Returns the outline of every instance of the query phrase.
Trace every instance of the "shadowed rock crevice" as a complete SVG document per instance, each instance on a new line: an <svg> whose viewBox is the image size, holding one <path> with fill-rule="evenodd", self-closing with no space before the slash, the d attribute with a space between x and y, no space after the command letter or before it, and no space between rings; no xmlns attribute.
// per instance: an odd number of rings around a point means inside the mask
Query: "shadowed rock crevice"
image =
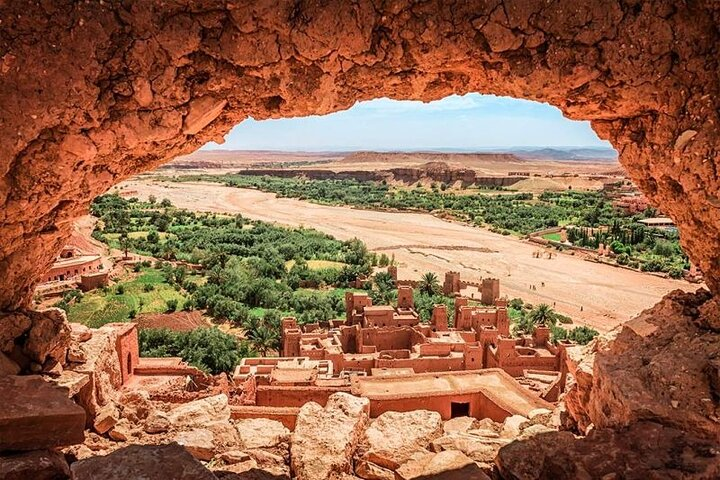
<svg viewBox="0 0 720 480"><path fill-rule="evenodd" d="M720 217L717 174L718 76L717 52L720 9L715 2L558 1L549 3L512 1L424 2L284 2L189 1L174 3L139 2L4 2L0 7L0 196L4 207L0 213L0 310L11 310L27 305L33 286L64 242L73 219L85 212L91 199L121 180L216 140L249 115L258 119L327 113L348 108L356 101L385 96L398 99L435 100L454 93L482 92L548 102L559 107L570 118L591 120L594 129L619 150L621 161L641 188L677 222L685 248L703 271L713 292L720 288Z"/></svg>

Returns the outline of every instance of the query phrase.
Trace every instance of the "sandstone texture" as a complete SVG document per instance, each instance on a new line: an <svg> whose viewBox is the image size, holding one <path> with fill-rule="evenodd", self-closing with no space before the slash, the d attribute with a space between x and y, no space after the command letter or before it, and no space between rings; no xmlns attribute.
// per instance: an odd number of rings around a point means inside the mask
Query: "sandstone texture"
<svg viewBox="0 0 720 480"><path fill-rule="evenodd" d="M259 418L257 419L248 419L235 422L235 427L238 431L240 443L243 448L251 449L262 448L274 448L289 441L290 432L281 422L273 420Z"/></svg>
<svg viewBox="0 0 720 480"><path fill-rule="evenodd" d="M396 474L396 478L403 480L421 480L425 479L448 480L489 480L490 478L469 458L459 451L446 451L438 453L416 453L409 461L399 468Z"/></svg>
<svg viewBox="0 0 720 480"><path fill-rule="evenodd" d="M219 1L153 2L3 2L0 6L0 126L0 239L0 310L14 310L29 303L32 287L68 237L73 219L86 212L91 199L118 181L194 150L210 140L218 140L235 125L250 116L259 119L323 114L348 108L358 100L382 97L430 101L452 94L483 92L548 102L573 119L590 120L595 131L618 149L621 161L646 194L679 224L685 249L705 273L712 291L720 289L720 180L717 176L718 67L720 8L715 0L681 3L604 0L541 2L520 1L394 2Z"/></svg>
<svg viewBox="0 0 720 480"><path fill-rule="evenodd" d="M443 431L443 423L438 413L424 410L417 410L409 412L386 412L375 419L367 429L359 447L358 456L362 461L371 462L386 469L395 470L409 459L415 452L425 452L430 442L441 435Z"/></svg>
<svg viewBox="0 0 720 480"><path fill-rule="evenodd" d="M82 443L84 439L85 411L68 398L66 391L45 381L39 376L28 375L26 376L0 376L0 390L1 394L0 409L0 451L25 450L34 450Z"/></svg>
<svg viewBox="0 0 720 480"><path fill-rule="evenodd" d="M352 472L352 458L368 422L369 402L366 398L362 398L343 393L332 394L324 408L314 402L309 402L301 408L297 418L296 426L291 438L291 471L298 480L326 480L341 474Z"/></svg>
<svg viewBox="0 0 720 480"><path fill-rule="evenodd" d="M215 476L178 444L171 444L158 446L144 445L132 445L105 456L93 457L73 463L71 467L73 480L92 480L100 478L107 480L127 480L131 479L158 480L172 479L177 480L217 480Z"/></svg>
<svg viewBox="0 0 720 480"><path fill-rule="evenodd" d="M79 391L75 398L78 404L82 406L87 413L89 426L93 423L96 417L105 409L105 413L116 408L116 402L122 382L119 360L116 349L117 334L112 328L104 327L93 331L92 337L78 344L79 339L84 337L71 335L70 350L76 349L80 352L85 361L84 363L69 363L68 370L87 377L88 381Z"/></svg>
<svg viewBox="0 0 720 480"><path fill-rule="evenodd" d="M581 430L585 431L589 425L599 428L623 428L639 421L651 421L716 440L720 437L720 399L717 388L714 363L720 356L720 333L703 327L704 314L715 305L708 292L701 290L694 294L673 291L657 305L622 326L613 341L600 340L589 348L587 354L594 356L592 371L581 363L576 374L577 382L565 398L568 411L576 420Z"/></svg>
<svg viewBox="0 0 720 480"><path fill-rule="evenodd" d="M571 432L556 432L540 434L529 439L513 442L502 448L496 460L502 478L530 480L556 480L617 478L640 479L706 479L717 478L720 474L720 453L717 448L717 442L698 438L676 429L651 422L637 422L625 430L594 429L586 437L577 439Z"/></svg>
<svg viewBox="0 0 720 480"><path fill-rule="evenodd" d="M0 457L0 478L4 480L61 480L69 478L70 474L70 469L63 455L59 452L38 450L29 452Z"/></svg>

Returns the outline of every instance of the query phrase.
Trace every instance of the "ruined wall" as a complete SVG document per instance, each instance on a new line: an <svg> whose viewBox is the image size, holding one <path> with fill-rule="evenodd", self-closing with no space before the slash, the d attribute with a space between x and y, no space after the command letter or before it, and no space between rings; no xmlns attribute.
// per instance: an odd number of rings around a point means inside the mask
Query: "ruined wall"
<svg viewBox="0 0 720 480"><path fill-rule="evenodd" d="M256 392L256 406L279 407L300 407L306 403L312 401L321 405L325 405L329 396L339 391L349 391L349 388L335 387L295 386L258 386Z"/></svg>
<svg viewBox="0 0 720 480"><path fill-rule="evenodd" d="M32 287L68 237L72 220L85 212L91 199L126 177L157 166L180 154L191 152L209 140L219 140L233 126L249 116L259 119L328 113L350 107L357 100L384 97L430 101L453 93L482 92L544 101L557 106L570 118L591 120L593 128L619 150L621 161L653 204L662 206L682 230L684 247L704 272L713 291L720 289L720 183L717 176L718 66L720 8L716 1L561 0L549 2L483 0L410 2L259 0L245 2L217 0L94 2L33 2L20 0L0 3L0 204L0 310L11 310L28 304Z"/></svg>

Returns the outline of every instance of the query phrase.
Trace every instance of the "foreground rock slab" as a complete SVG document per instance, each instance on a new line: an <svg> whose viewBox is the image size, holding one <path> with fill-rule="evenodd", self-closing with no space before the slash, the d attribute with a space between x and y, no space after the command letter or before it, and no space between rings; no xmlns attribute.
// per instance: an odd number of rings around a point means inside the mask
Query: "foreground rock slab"
<svg viewBox="0 0 720 480"><path fill-rule="evenodd" d="M65 479L70 476L70 470L64 456L59 452L42 450L17 454L4 457L0 457L0 479L5 480L56 480Z"/></svg>
<svg viewBox="0 0 720 480"><path fill-rule="evenodd" d="M671 292L659 303L623 325L615 340L600 348L595 355L591 389L580 398L587 398L587 415L596 428L623 428L637 421L654 421L716 440L720 437L720 394L713 385L710 360L720 358L720 332L710 328L720 314L717 301L704 289L693 294L677 291Z"/></svg>
<svg viewBox="0 0 720 480"><path fill-rule="evenodd" d="M296 428L292 436L291 455L291 469L297 480L325 480L344 473L348 474L352 472L351 460L364 431L368 420L369 400L344 393L334 393L329 399L325 408L314 402L309 402L301 408L297 418Z"/></svg>
<svg viewBox="0 0 720 480"><path fill-rule="evenodd" d="M491 480L472 460L462 453L457 451L445 451L438 453L419 453L414 455L412 459L400 467L396 472L396 477L400 480Z"/></svg>
<svg viewBox="0 0 720 480"><path fill-rule="evenodd" d="M691 436L677 429L650 422L639 422L622 431L603 429L592 430L586 437L577 438L570 432L543 433L524 440L515 441L501 448L495 462L503 478L529 480L557 480L615 478L654 479L709 479L720 478L720 450L717 443Z"/></svg>
<svg viewBox="0 0 720 480"><path fill-rule="evenodd" d="M39 376L5 376L0 379L0 450L34 450L82 443L84 439L85 411L69 399L65 389L59 388L45 381Z"/></svg>
<svg viewBox="0 0 720 480"><path fill-rule="evenodd" d="M133 445L116 451L106 456L93 457L73 463L71 467L73 480L129 480L133 479L152 480L217 480L216 476L195 459L182 447L175 443L166 445L150 446Z"/></svg>
<svg viewBox="0 0 720 480"><path fill-rule="evenodd" d="M281 444L289 441L290 432L281 422L273 420L260 418L256 419L247 419L234 422L238 432L242 447L251 449L258 448L274 448Z"/></svg>
<svg viewBox="0 0 720 480"><path fill-rule="evenodd" d="M408 412L386 412L373 421L366 431L359 449L360 458L390 470L394 470L404 463L415 453L419 451L424 452L431 441L442 435L443 431L443 423L441 417L438 413L425 410L417 410Z"/></svg>

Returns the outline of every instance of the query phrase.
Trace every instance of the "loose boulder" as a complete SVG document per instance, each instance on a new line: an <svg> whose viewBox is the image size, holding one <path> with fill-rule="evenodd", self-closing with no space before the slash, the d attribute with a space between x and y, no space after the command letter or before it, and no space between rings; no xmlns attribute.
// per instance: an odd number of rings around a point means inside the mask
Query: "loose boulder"
<svg viewBox="0 0 720 480"><path fill-rule="evenodd" d="M28 333L28 337L23 348L23 353L35 362L42 366L49 358L64 365L66 356L71 337L71 330L67 321L65 312L57 307L38 312L31 312L32 325Z"/></svg>
<svg viewBox="0 0 720 480"><path fill-rule="evenodd" d="M443 434L443 423L441 417L438 413L425 410L417 410L408 412L397 412L391 411L382 414L370 424L366 431L359 448L359 458L391 470L395 470L415 453L419 451L424 452L431 441Z"/></svg>
<svg viewBox="0 0 720 480"><path fill-rule="evenodd" d="M221 394L192 401L181 405L167 412L167 417L171 425L177 429L192 428L219 421L230 421L230 409L228 403L228 398L225 394Z"/></svg>
<svg viewBox="0 0 720 480"><path fill-rule="evenodd" d="M72 480L128 480L132 479L155 480L217 480L216 476L196 460L182 447L176 443L165 445L133 445L116 451L108 455L91 457L71 464Z"/></svg>
<svg viewBox="0 0 720 480"><path fill-rule="evenodd" d="M618 472L631 475L623 478L651 479L656 478L694 478L701 479L720 478L720 453L717 448L717 440L702 439L677 429L650 422L637 422L625 430L592 429L586 437L577 438L568 431L542 433L524 440L514 441L501 448L495 461L502 478L530 480L574 480L580 478L617 478Z"/></svg>
<svg viewBox="0 0 720 480"><path fill-rule="evenodd" d="M274 448L289 441L290 432L280 421L258 418L256 419L246 419L235 422L235 426L239 435L240 444L244 448L254 449L255 448Z"/></svg>
<svg viewBox="0 0 720 480"><path fill-rule="evenodd" d="M0 446L0 451L13 450L34 450L82 443L84 439L85 413L82 408L68 398L67 391L43 380L41 376L31 376L0 376Z"/></svg>
<svg viewBox="0 0 720 480"><path fill-rule="evenodd" d="M425 480L429 479L438 480L491 480L472 460L462 453L457 451L445 451L438 453L417 453L406 463L399 468L396 473L396 478L400 480Z"/></svg>
<svg viewBox="0 0 720 480"><path fill-rule="evenodd" d="M68 478L70 475L70 469L62 453L54 451L39 450L12 455L8 456L0 457L0 479L7 480L59 480Z"/></svg>
<svg viewBox="0 0 720 480"><path fill-rule="evenodd" d="M352 471L351 460L368 422L369 400L344 393L334 393L328 400L327 404L324 408L314 402L307 403L299 410L295 430L291 438L291 469L297 480L325 480L344 473L349 475Z"/></svg>

